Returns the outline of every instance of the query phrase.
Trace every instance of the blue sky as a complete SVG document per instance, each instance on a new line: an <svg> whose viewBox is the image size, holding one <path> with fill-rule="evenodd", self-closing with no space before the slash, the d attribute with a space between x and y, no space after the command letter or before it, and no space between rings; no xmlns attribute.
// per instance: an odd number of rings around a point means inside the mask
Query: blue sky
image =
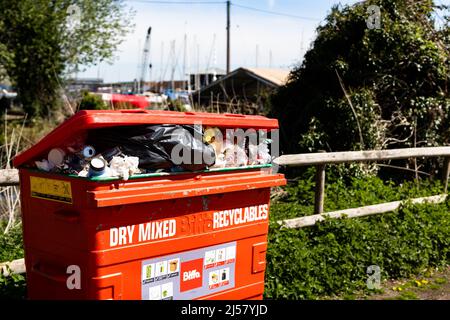
<svg viewBox="0 0 450 320"><path fill-rule="evenodd" d="M153 67L151 75L147 73L146 80L170 79L173 64L170 60L170 49L174 40L177 62L175 69L175 79L180 79L183 73L184 38L187 34L187 54L186 72L193 72L211 67L226 68L226 11L225 0L201 0L205 2L224 2L211 4L158 4L145 2L151 0L138 0L134 1L126 1L127 5L133 8L136 12L134 19L135 27L118 49L114 63L110 65L105 63L89 68L85 72L79 73L77 77L102 77L106 82L131 81L139 76L138 66L141 57L147 29L151 25L152 31L150 57ZM302 19L273 15L236 6L231 6L231 70L241 66L254 67L265 67L290 68L300 61L315 36L315 29L326 16L333 4L352 4L359 1L356 0L233 0L232 4L300 16L309 19ZM199 0L165 0L169 2L187 2Z"/></svg>

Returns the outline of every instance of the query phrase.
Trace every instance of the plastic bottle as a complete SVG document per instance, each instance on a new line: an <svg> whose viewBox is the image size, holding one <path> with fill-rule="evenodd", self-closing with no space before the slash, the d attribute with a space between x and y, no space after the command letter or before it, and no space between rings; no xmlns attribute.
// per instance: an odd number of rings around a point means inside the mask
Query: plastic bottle
<svg viewBox="0 0 450 320"><path fill-rule="evenodd" d="M82 151L83 157L86 158L91 158L95 156L96 152L94 148L95 147L89 146L85 146Z"/></svg>
<svg viewBox="0 0 450 320"><path fill-rule="evenodd" d="M106 163L103 159L99 158L94 158L92 159L91 159L88 173L88 177L110 177L111 175L109 167L107 167Z"/></svg>

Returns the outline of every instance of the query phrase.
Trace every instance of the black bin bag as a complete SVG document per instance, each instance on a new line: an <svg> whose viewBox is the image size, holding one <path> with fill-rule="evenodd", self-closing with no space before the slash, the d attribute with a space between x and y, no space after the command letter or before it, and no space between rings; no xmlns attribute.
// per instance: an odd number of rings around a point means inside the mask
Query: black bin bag
<svg viewBox="0 0 450 320"><path fill-rule="evenodd" d="M203 142L203 133L201 127L188 125L145 125L141 126L125 126L110 128L93 129L89 132L87 143L94 146L98 153L117 148L121 150L124 155L139 157L139 167L145 169L169 169L173 167L178 166L187 171L196 171L203 170L215 163L215 152L212 146Z"/></svg>

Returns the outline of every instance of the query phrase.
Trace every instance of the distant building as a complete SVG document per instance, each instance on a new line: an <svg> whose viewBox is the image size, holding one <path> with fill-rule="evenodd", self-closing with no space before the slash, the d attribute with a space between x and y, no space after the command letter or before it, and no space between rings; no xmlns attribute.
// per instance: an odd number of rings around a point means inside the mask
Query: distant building
<svg viewBox="0 0 450 320"><path fill-rule="evenodd" d="M135 81L127 81L129 82L124 82L106 83L102 84L102 86L97 87L96 91L100 92L109 93L130 94L131 94L135 93L136 83Z"/></svg>
<svg viewBox="0 0 450 320"><path fill-rule="evenodd" d="M174 82L170 81L146 82L144 86L146 92L147 91L162 93L166 91L166 90L181 91L185 91L187 88L187 81L177 80L172 81Z"/></svg>
<svg viewBox="0 0 450 320"><path fill-rule="evenodd" d="M238 68L230 73L194 92L192 96L194 103L205 106L235 103L244 103L256 105L256 108L261 107L262 100L266 94L271 92L275 89L285 84L289 75L289 70L268 68Z"/></svg>
<svg viewBox="0 0 450 320"><path fill-rule="evenodd" d="M189 74L190 82L191 86L190 90L198 90L205 87L222 78L226 74L225 70L217 68L209 68L209 69L192 74Z"/></svg>
<svg viewBox="0 0 450 320"><path fill-rule="evenodd" d="M103 79L99 78L77 78L75 79L69 79L67 82L67 90L70 92L91 91L89 92L96 91L97 91L97 88L103 86Z"/></svg>

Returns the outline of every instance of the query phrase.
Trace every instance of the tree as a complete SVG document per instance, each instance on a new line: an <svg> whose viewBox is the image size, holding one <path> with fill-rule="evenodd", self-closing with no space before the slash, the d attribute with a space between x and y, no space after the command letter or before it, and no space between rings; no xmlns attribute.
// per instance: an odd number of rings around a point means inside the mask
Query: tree
<svg viewBox="0 0 450 320"><path fill-rule="evenodd" d="M30 116L51 116L53 111L58 107L59 97L59 92L64 84L65 77L72 72L79 70L80 66L88 66L103 60L110 61L115 50L131 27L130 21L133 12L126 9L122 0L24 0L18 1L0 0L0 31L0 63L15 86L24 109ZM2 46L5 50L1 51Z"/></svg>
<svg viewBox="0 0 450 320"><path fill-rule="evenodd" d="M310 50L306 53L303 63L292 71L288 83L278 91L272 100L272 115L280 119L282 147L284 152L293 153L323 149L330 151L397 147L441 145L450 143L450 100L448 95L449 67L449 20L431 0L372 0L349 6L334 6L322 26L317 28L317 36ZM378 6L380 14L380 28L372 28L368 20L371 10L370 5Z"/></svg>
<svg viewBox="0 0 450 320"><path fill-rule="evenodd" d="M5 66L11 63L11 56L8 51L6 45L0 41L0 81L4 81L7 75L6 74ZM5 33L5 28L2 19L0 19L0 35Z"/></svg>

